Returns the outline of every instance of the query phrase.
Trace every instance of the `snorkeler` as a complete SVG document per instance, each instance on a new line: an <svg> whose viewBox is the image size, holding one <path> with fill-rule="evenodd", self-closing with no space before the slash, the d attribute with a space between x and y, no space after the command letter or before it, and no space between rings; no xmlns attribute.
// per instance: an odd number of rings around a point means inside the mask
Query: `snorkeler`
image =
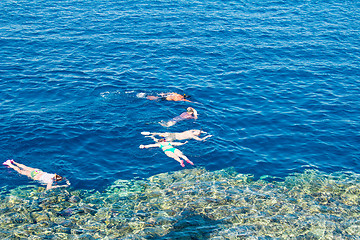
<svg viewBox="0 0 360 240"><path fill-rule="evenodd" d="M187 140L185 143L175 142L168 142L164 139L159 139L153 138L156 142L155 144L141 145L138 147L141 148L141 149L155 147L160 147L168 157L172 158L179 162L182 167L185 167L184 160L188 163L192 165L195 165L178 149L173 147L173 145L178 146L182 145L187 143Z"/></svg>
<svg viewBox="0 0 360 240"><path fill-rule="evenodd" d="M188 107L186 112L184 112L180 115L171 119L172 120L166 121L168 122L163 121L159 122L161 126L169 127L175 125L177 122L190 119L196 119L198 118L198 114L196 110L194 108L190 107Z"/></svg>
<svg viewBox="0 0 360 240"><path fill-rule="evenodd" d="M19 173L23 175L25 175L32 179L36 181L38 181L45 185L46 185L46 190L48 190L60 187L66 187L70 186L70 182L66 179L66 185L59 185L53 186L53 183L56 182L63 180L63 177L60 176L56 174L50 174L42 171L42 170L29 167L26 166L22 164L18 163L13 160L8 160L3 163L3 164L13 169Z"/></svg>
<svg viewBox="0 0 360 240"><path fill-rule="evenodd" d="M185 94L182 95L174 92L170 92L172 93L163 93L157 94L160 96L147 96L146 98L150 100L159 100L176 101L183 101L192 102L187 99L189 96Z"/></svg>
<svg viewBox="0 0 360 240"><path fill-rule="evenodd" d="M142 135L151 135L145 137L149 137L153 138L154 136L158 136L162 137L166 139L166 141L183 140L190 139L194 139L199 141L203 141L208 138L212 136L213 135L208 135L202 138L199 137L201 133L206 134L206 132L201 130L197 130L193 129L194 130L189 130L179 133L170 133L172 132L159 133L153 132L155 133L147 132L141 132Z"/></svg>

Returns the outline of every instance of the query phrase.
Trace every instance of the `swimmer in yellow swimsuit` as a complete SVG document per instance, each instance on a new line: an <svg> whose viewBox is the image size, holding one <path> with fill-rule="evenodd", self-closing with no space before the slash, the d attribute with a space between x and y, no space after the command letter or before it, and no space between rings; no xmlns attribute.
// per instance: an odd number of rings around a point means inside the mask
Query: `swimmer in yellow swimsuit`
<svg viewBox="0 0 360 240"><path fill-rule="evenodd" d="M144 148L159 147L162 149L167 156L172 158L179 162L182 167L185 167L184 162L184 160L188 163L192 165L195 165L178 149L173 147L173 145L178 146L182 145L187 143L187 141L183 143L179 142L166 142L166 140L164 139L159 139L153 138L156 142L155 144L141 145L140 144L139 148L144 149Z"/></svg>
<svg viewBox="0 0 360 240"><path fill-rule="evenodd" d="M59 185L53 186L53 183L59 181L63 180L63 179L60 175L47 173L39 169L32 168L16 162L13 160L8 160L2 164L5 165L13 169L19 173L23 175L25 175L34 180L38 181L47 186L46 189L47 190L60 187L66 187L70 186L70 182L66 179L66 185Z"/></svg>

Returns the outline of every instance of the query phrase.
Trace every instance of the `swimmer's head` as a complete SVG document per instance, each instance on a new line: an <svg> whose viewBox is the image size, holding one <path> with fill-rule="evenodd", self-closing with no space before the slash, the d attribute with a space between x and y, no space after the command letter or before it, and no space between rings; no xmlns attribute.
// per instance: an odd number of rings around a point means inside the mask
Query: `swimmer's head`
<svg viewBox="0 0 360 240"><path fill-rule="evenodd" d="M187 111L189 114L193 114L195 119L197 119L198 115L197 111L193 108L192 107L188 107L187 110Z"/></svg>
<svg viewBox="0 0 360 240"><path fill-rule="evenodd" d="M187 110L187 112L192 113L194 112L194 109L192 107L188 107Z"/></svg>
<svg viewBox="0 0 360 240"><path fill-rule="evenodd" d="M64 178L59 175L55 174L54 179L56 181L60 181Z"/></svg>
<svg viewBox="0 0 360 240"><path fill-rule="evenodd" d="M166 139L164 138L160 139L159 138L158 142L166 142Z"/></svg>
<svg viewBox="0 0 360 240"><path fill-rule="evenodd" d="M185 94L183 94L183 98L186 99L190 98L190 96Z"/></svg>

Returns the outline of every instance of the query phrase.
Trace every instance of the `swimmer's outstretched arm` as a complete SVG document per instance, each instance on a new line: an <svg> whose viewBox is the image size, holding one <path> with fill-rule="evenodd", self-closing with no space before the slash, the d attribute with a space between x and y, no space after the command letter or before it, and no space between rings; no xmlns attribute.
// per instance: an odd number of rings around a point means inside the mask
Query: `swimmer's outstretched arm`
<svg viewBox="0 0 360 240"><path fill-rule="evenodd" d="M171 133L167 132L162 133L154 132L147 132L145 131L140 133L143 135L150 135L155 136L157 135L162 137L166 137Z"/></svg>
<svg viewBox="0 0 360 240"><path fill-rule="evenodd" d="M154 144L142 145L139 146L140 150L141 149L145 148L158 147L161 145L157 143Z"/></svg>
<svg viewBox="0 0 360 240"><path fill-rule="evenodd" d="M203 141L208 138L212 136L213 135L210 135L206 136L202 138L200 138L196 136L195 136L192 138L199 141Z"/></svg>
<svg viewBox="0 0 360 240"><path fill-rule="evenodd" d="M53 186L53 184L52 186L53 182L47 184L46 190L47 190L63 187L69 187L71 185L69 181L66 179L66 184L62 185L57 185Z"/></svg>
<svg viewBox="0 0 360 240"><path fill-rule="evenodd" d="M184 141L186 142L170 142L171 145L178 146L186 144L188 141Z"/></svg>
<svg viewBox="0 0 360 240"><path fill-rule="evenodd" d="M71 185L58 185L54 186L51 186L46 188L46 190L48 190L62 187L68 187Z"/></svg>

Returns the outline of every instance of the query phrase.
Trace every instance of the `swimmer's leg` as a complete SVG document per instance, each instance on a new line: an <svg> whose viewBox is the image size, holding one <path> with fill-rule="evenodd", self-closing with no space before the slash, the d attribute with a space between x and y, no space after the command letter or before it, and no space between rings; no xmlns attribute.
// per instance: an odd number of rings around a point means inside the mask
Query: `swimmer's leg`
<svg viewBox="0 0 360 240"><path fill-rule="evenodd" d="M176 121L169 121L167 124L168 127L172 126L176 124Z"/></svg>
<svg viewBox="0 0 360 240"><path fill-rule="evenodd" d="M9 163L8 166L13 169L19 173L23 175L25 175L29 177L31 177L31 171L20 169L20 168L16 166L11 163Z"/></svg>
<svg viewBox="0 0 360 240"><path fill-rule="evenodd" d="M12 163L17 165L19 167L26 171L32 171L37 169L33 168L27 166L23 164L18 163L14 161L12 161Z"/></svg>
<svg viewBox="0 0 360 240"><path fill-rule="evenodd" d="M138 93L137 92L136 97L141 98L145 98L146 97L146 93Z"/></svg>
<svg viewBox="0 0 360 240"><path fill-rule="evenodd" d="M177 154L174 153L169 151L166 151L165 153L167 156L172 158L179 162L182 167L185 167L184 162L184 161L180 159L177 155ZM177 150L176 148L175 152Z"/></svg>
<svg viewBox="0 0 360 240"><path fill-rule="evenodd" d="M175 154L179 157L183 158L186 162L192 165L194 165L194 163L187 158L180 150L176 149L175 152Z"/></svg>
<svg viewBox="0 0 360 240"><path fill-rule="evenodd" d="M176 121L172 121L164 122L166 121L162 121L158 123L161 123L159 124L165 127L169 127L175 125L176 123Z"/></svg>
<svg viewBox="0 0 360 240"><path fill-rule="evenodd" d="M155 100L159 99L159 97L153 96L147 96L146 98L150 100Z"/></svg>
<svg viewBox="0 0 360 240"><path fill-rule="evenodd" d="M2 164L7 166L13 162L14 161L9 159Z"/></svg>

